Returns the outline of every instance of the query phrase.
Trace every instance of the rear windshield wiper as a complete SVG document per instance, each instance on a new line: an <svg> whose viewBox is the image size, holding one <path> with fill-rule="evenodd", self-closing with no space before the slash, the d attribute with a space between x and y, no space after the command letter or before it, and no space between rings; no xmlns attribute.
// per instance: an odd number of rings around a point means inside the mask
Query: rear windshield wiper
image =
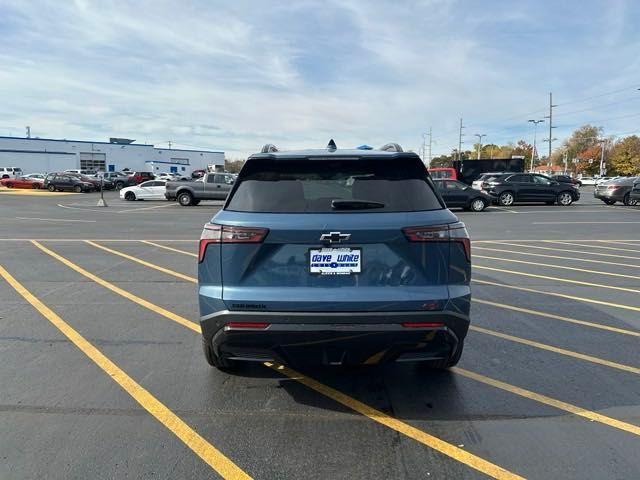
<svg viewBox="0 0 640 480"><path fill-rule="evenodd" d="M350 210L369 209L382 208L386 205L380 202L364 200L332 200L331 205L333 209L338 210Z"/></svg>

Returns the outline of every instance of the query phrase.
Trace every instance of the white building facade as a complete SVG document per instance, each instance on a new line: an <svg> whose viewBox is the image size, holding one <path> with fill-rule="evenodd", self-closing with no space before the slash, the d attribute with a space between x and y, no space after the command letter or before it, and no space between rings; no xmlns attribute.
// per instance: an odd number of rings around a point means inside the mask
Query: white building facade
<svg viewBox="0 0 640 480"><path fill-rule="evenodd" d="M101 142L11 137L0 137L0 167L20 167L24 173L45 173L76 169L102 171L121 171L126 168L135 171L146 171L156 173L171 172L188 175L195 170L211 168L218 170L224 170L224 152L218 151L192 150L157 148L153 145L145 144Z"/></svg>

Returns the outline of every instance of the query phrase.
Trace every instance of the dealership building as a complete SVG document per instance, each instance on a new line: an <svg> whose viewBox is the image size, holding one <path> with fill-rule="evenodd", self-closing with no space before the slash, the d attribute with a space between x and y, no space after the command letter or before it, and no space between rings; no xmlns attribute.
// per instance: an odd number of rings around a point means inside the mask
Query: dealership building
<svg viewBox="0 0 640 480"><path fill-rule="evenodd" d="M132 171L171 172L190 175L193 170L207 169L224 170L224 152L219 151L158 148L149 144L137 144L132 140L112 137L109 142L64 140L37 138L11 137L0 137L0 167L20 167L24 173L44 173L76 169L102 171L120 171L127 168Z"/></svg>

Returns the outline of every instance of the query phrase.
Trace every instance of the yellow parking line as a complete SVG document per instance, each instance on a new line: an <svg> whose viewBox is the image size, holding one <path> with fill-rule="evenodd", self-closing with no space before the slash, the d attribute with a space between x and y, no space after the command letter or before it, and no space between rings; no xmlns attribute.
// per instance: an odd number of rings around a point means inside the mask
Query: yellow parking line
<svg viewBox="0 0 640 480"><path fill-rule="evenodd" d="M37 241L33 240L32 243L45 253L56 259L70 268L84 276L119 295L120 295L136 303L141 306L161 315L186 327L200 334L201 330L199 325L183 317L154 304L118 287L111 283L93 274L44 246Z"/></svg>
<svg viewBox="0 0 640 480"><path fill-rule="evenodd" d="M529 256L567 260L571 260L583 262L600 264L636 268L640 268L640 264L632 264L589 259L574 257L569 257L547 254L516 251L495 248L481 247L474 245L473 250L482 250L505 253Z"/></svg>
<svg viewBox="0 0 640 480"><path fill-rule="evenodd" d="M596 248L616 251L629 252L640 252L640 250L632 249L620 248L610 247L599 245L592 245L572 242L560 241L543 240L544 243L560 244L574 246L592 248Z"/></svg>
<svg viewBox="0 0 640 480"><path fill-rule="evenodd" d="M639 279L638 275L629 275L609 272L596 270L585 269L554 264L534 262L512 259L474 254L474 258L488 259L500 261L546 267L569 270L588 273L626 278L637 280Z"/></svg>
<svg viewBox="0 0 640 480"><path fill-rule="evenodd" d="M620 370L636 374L640 374L640 368L635 367L610 361L596 357L569 350L514 336L472 325L468 329L478 332L522 344L552 352L568 356L582 360Z"/></svg>
<svg viewBox="0 0 640 480"><path fill-rule="evenodd" d="M473 269L477 269L493 271L528 277L537 278L554 281L600 288L617 290L634 293L640 293L640 290L631 288L600 284L568 279L557 277L535 274L492 267L482 266L473 264Z"/></svg>
<svg viewBox="0 0 640 480"><path fill-rule="evenodd" d="M302 374L286 366L265 361L266 366L284 375L361 414L372 420L444 454L472 468L496 479L517 479L524 478L503 468L414 427L382 412L343 393Z"/></svg>
<svg viewBox="0 0 640 480"><path fill-rule="evenodd" d="M85 243L113 254L148 267L190 282L193 283L197 283L197 280L193 277L165 268L143 260L129 255L119 251L106 247L94 242L89 240L85 240Z"/></svg>
<svg viewBox="0 0 640 480"><path fill-rule="evenodd" d="M424 444L476 469L496 478L521 478L516 475L475 455L471 454L401 421L376 410L369 406L313 379L305 376L287 367L268 363L266 365L360 413L375 421L406 435ZM640 369L580 353L501 333L479 327L471 326L471 330L560 354L633 373L640 373ZM556 406L576 409L571 412L582 416L629 432L628 424L539 394L521 389L521 391L545 400ZM612 327L599 326L585 322L517 307L511 307L515 310L564 320L637 336L636 332L626 331ZM60 260L74 269L84 274L82 269L51 251ZM505 308L510 306L479 300L475 301ZM508 385L486 377L482 377L488 381L494 382L493 386ZM147 302L151 306L146 306L153 311L161 308ZM200 332L192 327L193 323L185 324L178 322L196 331ZM89 278L96 279L95 275L90 274ZM99 279L101 283L106 281Z"/></svg>
<svg viewBox="0 0 640 480"><path fill-rule="evenodd" d="M571 295L545 291L530 288L511 285L489 281L476 279L472 278L472 282L487 285L498 286L502 288L506 288L552 296L574 300L588 303L592 303L611 307L635 311L640 311L640 307L633 306L622 304L620 304Z"/></svg>
<svg viewBox="0 0 640 480"><path fill-rule="evenodd" d="M191 252L189 252L171 247L164 245L145 240L141 240L141 242L152 246L182 254L187 255L198 258L198 255Z"/></svg>
<svg viewBox="0 0 640 480"><path fill-rule="evenodd" d="M497 380L485 376L459 367L454 367L450 369L457 374L514 394L576 415L599 423L637 435L640 435L640 427L635 425L606 416L541 394Z"/></svg>
<svg viewBox="0 0 640 480"><path fill-rule="evenodd" d="M150 414L154 417L219 474L225 479L250 479L251 477L186 423L155 397L120 368L60 317L31 293L0 265L0 275L27 301L92 361L121 387Z"/></svg>
<svg viewBox="0 0 640 480"><path fill-rule="evenodd" d="M451 452L449 456L480 470L496 478L521 478L499 467L477 457L419 430L413 428L399 420L388 417L391 422L397 427L401 426L409 432L408 436L415 438L422 443L440 451L446 450ZM79 273L123 296L151 310L175 321L199 333L201 332L200 327L188 320L125 291L87 271L65 258L41 245L37 241L33 241L34 245ZM425 438L434 439L433 444L425 443ZM361 404L364 407L373 411L371 407ZM346 398L351 398L337 392L336 394L342 395ZM457 450L459 450L459 454L457 459ZM494 471L495 475L490 474ZM350 399L354 402L358 401Z"/></svg>
<svg viewBox="0 0 640 480"><path fill-rule="evenodd" d="M472 298L473 303L477 303L528 314L562 321L579 325L591 327L616 333L639 337L640 337L640 332L636 331L623 329L591 322L572 318L535 310L484 300L476 298Z"/></svg>
<svg viewBox="0 0 640 480"><path fill-rule="evenodd" d="M514 246L525 249L537 249L558 252L563 252L578 253L588 255L602 256L620 258L631 259L636 260L640 260L640 257L627 256L616 254L599 253L586 251L577 250L569 249L564 249L548 247L544 247L532 245L525 245L506 242L499 241L501 242L488 242L496 245L505 245Z"/></svg>

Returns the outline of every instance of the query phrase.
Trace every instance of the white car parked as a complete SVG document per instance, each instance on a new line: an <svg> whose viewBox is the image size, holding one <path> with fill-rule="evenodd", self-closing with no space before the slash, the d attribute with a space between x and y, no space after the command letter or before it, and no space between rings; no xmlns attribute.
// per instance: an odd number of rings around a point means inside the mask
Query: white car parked
<svg viewBox="0 0 640 480"><path fill-rule="evenodd" d="M33 174L28 174L23 176L23 178L28 178L41 180L45 180L46 176L45 174L39 173L31 173Z"/></svg>
<svg viewBox="0 0 640 480"><path fill-rule="evenodd" d="M124 188L120 190L120 198L128 201L143 200L166 200L165 196L166 188L166 181L162 180L150 180L137 185Z"/></svg>
<svg viewBox="0 0 640 480"><path fill-rule="evenodd" d="M0 167L0 179L7 178L17 178L21 176L22 176L22 169L19 167Z"/></svg>
<svg viewBox="0 0 640 480"><path fill-rule="evenodd" d="M584 186L591 186L596 184L596 179L593 177L582 177L578 179L582 182L583 187Z"/></svg>

